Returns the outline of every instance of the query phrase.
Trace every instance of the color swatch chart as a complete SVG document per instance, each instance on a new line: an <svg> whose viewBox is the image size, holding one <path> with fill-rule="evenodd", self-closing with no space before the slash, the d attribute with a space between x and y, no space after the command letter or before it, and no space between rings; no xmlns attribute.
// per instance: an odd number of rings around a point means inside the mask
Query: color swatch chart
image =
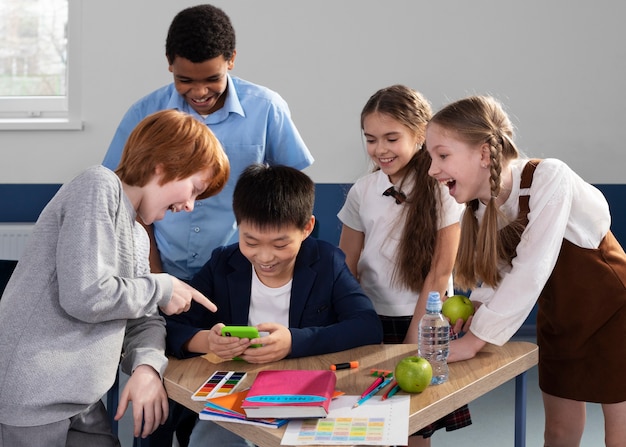
<svg viewBox="0 0 626 447"><path fill-rule="evenodd" d="M391 398L383 401L380 396L375 396L356 408L352 408L359 396L343 395L331 400L328 417L318 419L291 419L281 441L281 445L385 445L405 445L408 438L408 422L410 399L408 395L395 395Z"/></svg>
<svg viewBox="0 0 626 447"><path fill-rule="evenodd" d="M196 401L204 401L209 398L221 396L229 394L234 391L236 387L245 377L247 373L245 372L231 371L215 371L197 391L192 394L192 399Z"/></svg>
<svg viewBox="0 0 626 447"><path fill-rule="evenodd" d="M310 419L304 420L300 429L299 438L300 442L307 442L311 444L327 444L340 443L360 444L373 443L377 444L383 441L384 436L385 418L371 418L363 417L361 418L341 418L326 420L322 419L318 420L314 420Z"/></svg>

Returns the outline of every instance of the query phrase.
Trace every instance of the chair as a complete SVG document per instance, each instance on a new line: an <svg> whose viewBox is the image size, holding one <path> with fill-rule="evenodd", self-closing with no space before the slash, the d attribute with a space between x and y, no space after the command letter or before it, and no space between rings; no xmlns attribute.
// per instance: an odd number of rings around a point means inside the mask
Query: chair
<svg viewBox="0 0 626 447"><path fill-rule="evenodd" d="M0 260L0 298L17 264L17 261L9 260Z"/></svg>
<svg viewBox="0 0 626 447"><path fill-rule="evenodd" d="M114 383L107 393L106 402L107 410L113 433L118 436L119 423L114 418L119 402L119 384L120 380L119 375L119 366Z"/></svg>

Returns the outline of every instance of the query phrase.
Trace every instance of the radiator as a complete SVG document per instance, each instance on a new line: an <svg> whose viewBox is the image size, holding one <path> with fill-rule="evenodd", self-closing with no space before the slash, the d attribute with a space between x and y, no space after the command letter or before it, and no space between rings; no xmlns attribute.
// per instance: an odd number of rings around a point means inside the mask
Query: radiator
<svg viewBox="0 0 626 447"><path fill-rule="evenodd" d="M30 223L0 223L0 260L18 260L22 253L25 247L33 228L34 224Z"/></svg>

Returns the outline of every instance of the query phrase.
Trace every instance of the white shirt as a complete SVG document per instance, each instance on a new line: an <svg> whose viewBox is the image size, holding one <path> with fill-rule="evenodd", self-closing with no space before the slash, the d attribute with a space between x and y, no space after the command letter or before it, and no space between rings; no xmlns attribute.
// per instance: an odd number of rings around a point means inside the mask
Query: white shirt
<svg viewBox="0 0 626 447"><path fill-rule="evenodd" d="M253 267L252 275L251 298L248 319L248 324L254 326L261 323L274 322L289 328L289 313L292 284L292 280L280 287L274 288L269 287L262 283Z"/></svg>
<svg viewBox="0 0 626 447"><path fill-rule="evenodd" d="M545 159L536 168L531 188L520 191L521 171L528 160L515 160L511 165L513 182L511 194L500 209L512 220L518 215L519 195L530 194L528 224L517 247L517 255L513 260L512 265L501 268L502 280L496 289L480 287L472 291L471 298L484 303L475 314L470 330L482 340L498 345L505 344L523 323L535 304L557 261L563 238L583 248L596 249L610 228L611 219L607 202L601 192L581 178L559 159ZM480 204L476 217L481 220L486 207Z"/></svg>
<svg viewBox="0 0 626 447"><path fill-rule="evenodd" d="M337 215L344 225L365 234L364 247L357 265L358 278L363 289L372 301L378 314L386 316L408 316L413 315L419 294L393 283L392 279L402 226L395 223L402 216L403 205L398 205L392 197L382 196L383 192L392 185L387 175L380 169L357 180L348 193L346 202ZM458 222L463 208L450 195L446 189L441 195L443 204L438 225L439 229ZM449 295L453 293L452 277L449 283ZM405 193L409 192L405 186Z"/></svg>

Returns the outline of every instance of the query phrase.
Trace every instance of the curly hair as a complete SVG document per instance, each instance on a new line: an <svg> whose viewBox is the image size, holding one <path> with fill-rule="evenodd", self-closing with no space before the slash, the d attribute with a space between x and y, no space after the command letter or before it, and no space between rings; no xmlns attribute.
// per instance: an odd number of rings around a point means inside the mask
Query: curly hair
<svg viewBox="0 0 626 447"><path fill-rule="evenodd" d="M194 63L199 63L222 55L226 60L230 60L236 47L235 31L228 16L220 8L207 4L187 8L181 11L175 16L169 28L166 40L166 56L171 65L176 56L182 57Z"/></svg>

